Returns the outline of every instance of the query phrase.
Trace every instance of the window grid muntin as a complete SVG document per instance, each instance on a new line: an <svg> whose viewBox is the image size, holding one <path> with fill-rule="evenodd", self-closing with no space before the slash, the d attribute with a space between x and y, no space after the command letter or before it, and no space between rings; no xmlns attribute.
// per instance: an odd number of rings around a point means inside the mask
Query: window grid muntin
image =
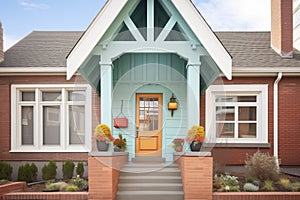
<svg viewBox="0 0 300 200"><path fill-rule="evenodd" d="M257 111L259 106L258 101L259 103L259 96L258 94L254 95L244 94L229 95L223 94L217 94L219 95L215 95L215 101L214 99L215 104L214 108L215 116L214 114L215 122L215 126L216 128L218 123L229 123L227 124L233 123L234 125L234 138L231 139L243 139L243 138L239 138L239 124L247 124L252 123L256 124L256 135L255 139L258 139L258 129L259 125L258 124L258 120L259 116ZM239 108L241 107L256 107L256 120L250 121L239 121ZM230 121L222 120L217 120L217 116L216 111L217 107L233 107L234 109L234 120ZM217 102L218 97L219 98L224 99L234 98L238 98L240 96L256 96L256 102L241 102L235 101L221 102ZM214 130L216 130L215 134L217 139L225 139L217 136L221 133L217 133L217 129ZM249 138L244 138L246 139L248 139Z"/></svg>
<svg viewBox="0 0 300 200"><path fill-rule="evenodd" d="M16 107L16 116L18 120L16 124L16 132L12 139L16 136L17 140L16 143L12 142L12 150L14 151L20 149L25 150L48 150L52 151L63 150L70 150L77 146L84 147L88 144L85 143L81 144L68 145L69 135L69 124L67 123L69 119L69 112L68 105L79 105L85 107L85 118L89 115L86 114L89 113L88 106L86 106L86 102L92 97L88 94L89 88L88 86L83 86L74 90L73 86L63 87L52 85L46 85L48 86L34 87L35 86L29 87L25 86L25 87L20 86L15 88ZM52 106L54 105L60 105L60 117L61 139L60 145L43 145L43 135L42 130L44 121L39 119L43 116L43 106ZM22 106L33 106L34 114L34 144L32 145L22 145L21 118L21 110ZM56 101L42 101L42 92L47 92L60 91L62 96L62 100ZM84 91L86 96L84 101L68 101L68 95L67 97L69 91ZM22 92L25 91L35 92L35 101L22 101ZM87 122L85 119L85 128L87 129ZM62 111L68 109L66 113Z"/></svg>

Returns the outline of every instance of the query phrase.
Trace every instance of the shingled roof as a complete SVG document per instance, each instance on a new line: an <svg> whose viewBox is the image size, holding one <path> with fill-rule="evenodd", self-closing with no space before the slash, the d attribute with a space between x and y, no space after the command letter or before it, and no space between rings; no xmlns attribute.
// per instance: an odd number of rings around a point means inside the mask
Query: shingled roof
<svg viewBox="0 0 300 200"><path fill-rule="evenodd" d="M82 31L34 31L8 50L5 53L5 59L0 65L0 67L66 67L66 57L74 46L83 33ZM272 67L300 67L300 52L295 50L294 53L294 58L283 58L276 53L270 46L270 32L215 32L225 47L233 57L233 68Z"/></svg>
<svg viewBox="0 0 300 200"><path fill-rule="evenodd" d="M4 58L4 62L0 63L0 67L66 67L66 57L83 33L82 31L34 31L31 33L5 52Z"/></svg>
<svg viewBox="0 0 300 200"><path fill-rule="evenodd" d="M293 58L283 58L274 51L270 46L271 36L270 32L215 32L223 44L232 56L233 60L233 68L260 67L300 67L300 52L294 49L294 54Z"/></svg>

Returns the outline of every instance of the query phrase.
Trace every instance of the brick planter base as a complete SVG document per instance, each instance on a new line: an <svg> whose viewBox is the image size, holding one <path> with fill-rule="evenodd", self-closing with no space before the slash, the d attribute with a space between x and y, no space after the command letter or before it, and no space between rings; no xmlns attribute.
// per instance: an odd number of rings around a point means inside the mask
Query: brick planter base
<svg viewBox="0 0 300 200"><path fill-rule="evenodd" d="M120 175L120 170L124 164L128 162L128 152L93 152L89 154L88 162L89 180L89 200L115 200L117 191L119 175Z"/></svg>
<svg viewBox="0 0 300 200"><path fill-rule="evenodd" d="M26 183L24 182L12 182L14 183L10 183L3 185L0 186L0 199L2 199L4 194L6 193L19 191L23 191L25 189L26 185Z"/></svg>
<svg viewBox="0 0 300 200"><path fill-rule="evenodd" d="M300 199L300 192L228 192L230 193L222 192L224 193L218 192L214 192L213 195L213 200L296 200Z"/></svg>
<svg viewBox="0 0 300 200"><path fill-rule="evenodd" d="M200 200L212 200L212 188L213 182L212 178L213 174L213 158L211 157L209 152L187 152L183 154L181 153L174 153L174 160L179 166L181 171L182 181L184 192L184 199L187 200L195 199Z"/></svg>
<svg viewBox="0 0 300 200"><path fill-rule="evenodd" d="M27 200L31 199L40 200L88 200L88 193L86 192L19 192L17 193L9 193L4 195L3 198L5 200Z"/></svg>

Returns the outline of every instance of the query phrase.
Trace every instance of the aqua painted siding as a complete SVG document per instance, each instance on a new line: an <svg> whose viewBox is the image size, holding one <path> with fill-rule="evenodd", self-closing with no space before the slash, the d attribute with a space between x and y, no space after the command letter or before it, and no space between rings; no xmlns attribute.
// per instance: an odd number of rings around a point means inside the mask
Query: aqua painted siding
<svg viewBox="0 0 300 200"><path fill-rule="evenodd" d="M186 96L186 61L173 54L127 54L129 55L124 55L114 62L113 76L114 80L113 99L112 109L113 117L115 117L120 113L121 105L121 100L123 100L123 112L129 120L129 127L122 129L113 129L114 136L117 136L121 132L127 139L128 143L127 150L130 154L130 159L135 157L135 117L136 100L135 98L137 93L159 93L163 94L163 117L162 138L163 156L169 161L173 161L173 155L172 140L176 137L185 137L187 129ZM174 92L179 104L179 109L174 112L174 116L172 118L170 111L167 110L167 105L172 94Z"/></svg>

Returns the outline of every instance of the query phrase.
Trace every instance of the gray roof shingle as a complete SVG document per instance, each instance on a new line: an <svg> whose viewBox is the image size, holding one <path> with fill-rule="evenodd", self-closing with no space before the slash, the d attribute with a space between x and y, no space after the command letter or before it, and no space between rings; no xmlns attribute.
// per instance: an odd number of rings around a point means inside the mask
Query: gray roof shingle
<svg viewBox="0 0 300 200"><path fill-rule="evenodd" d="M69 53L83 33L82 31L34 31L8 50L5 53L5 60L0 65L0 67L66 67L66 58ZM225 47L231 55L233 59L233 68L252 67L300 67L300 52L295 50L294 53L294 58L289 59L280 57L270 46L270 32L216 32L216 34Z"/></svg>
<svg viewBox="0 0 300 200"><path fill-rule="evenodd" d="M233 60L233 68L250 67L300 67L300 52L294 49L294 53L293 58L283 58L274 51L270 46L270 32L216 32L216 34L219 38L225 47L232 56Z"/></svg>
<svg viewBox="0 0 300 200"><path fill-rule="evenodd" d="M66 57L81 36L83 32L81 31L34 31L31 33L5 52L4 62L0 63L0 67L66 67Z"/></svg>

